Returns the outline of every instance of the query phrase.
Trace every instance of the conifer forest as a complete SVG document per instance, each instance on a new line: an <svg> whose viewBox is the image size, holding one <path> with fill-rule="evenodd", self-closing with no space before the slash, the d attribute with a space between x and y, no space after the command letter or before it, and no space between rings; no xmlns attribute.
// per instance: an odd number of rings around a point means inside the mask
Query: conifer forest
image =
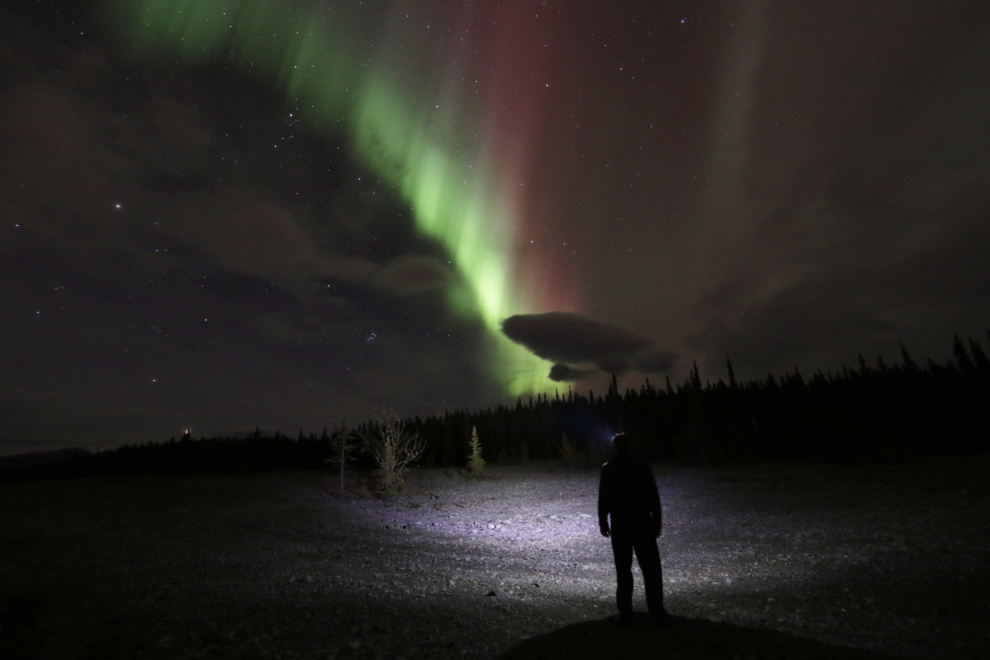
<svg viewBox="0 0 990 660"><path fill-rule="evenodd" d="M911 455L984 454L990 445L990 361L982 345L955 337L951 359L941 364L929 359L920 365L902 344L898 361L888 364L880 355L871 363L860 355L858 367L806 374L799 370L743 382L736 380L730 359L726 363L727 379L702 381L696 364L687 380L674 385L667 378L661 385L648 380L638 389L621 389L616 375L605 393L564 391L477 411L455 410L424 418L414 417L404 423L426 441L420 465L432 467L463 467L470 458L472 429L476 428L484 460L493 463L565 458L569 464L595 467L607 460L610 437L620 430L632 436L636 452L644 458L705 465L781 461L840 462L889 462ZM95 454L81 453L54 464L0 470L2 481L87 475L213 473L317 467L326 464L342 436L357 444L357 437L375 429L373 420L350 429L324 429L319 433L266 433L258 429L246 437L183 438L160 443L126 446ZM371 466L370 456L358 455L354 464Z"/></svg>

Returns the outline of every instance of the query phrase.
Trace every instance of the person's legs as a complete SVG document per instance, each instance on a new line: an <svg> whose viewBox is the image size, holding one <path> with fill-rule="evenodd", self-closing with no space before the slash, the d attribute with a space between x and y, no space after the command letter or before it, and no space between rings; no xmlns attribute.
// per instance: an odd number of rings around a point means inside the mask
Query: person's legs
<svg viewBox="0 0 990 660"><path fill-rule="evenodd" d="M663 594L662 571L658 548L656 540L652 534L645 533L636 537L634 545L636 554L644 579L647 604L650 615L654 620L661 622L666 616L663 601Z"/></svg>
<svg viewBox="0 0 990 660"><path fill-rule="evenodd" d="M616 601L621 621L631 622L633 617L632 599L633 587L632 564L633 546L631 538L613 525L611 532L611 539L617 578Z"/></svg>

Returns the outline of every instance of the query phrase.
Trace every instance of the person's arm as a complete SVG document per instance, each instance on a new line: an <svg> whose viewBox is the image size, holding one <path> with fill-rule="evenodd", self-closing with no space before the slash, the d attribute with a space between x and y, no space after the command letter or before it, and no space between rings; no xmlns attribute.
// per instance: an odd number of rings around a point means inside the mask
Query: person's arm
<svg viewBox="0 0 990 660"><path fill-rule="evenodd" d="M650 497L649 509L654 526L654 532L656 537L660 537L662 530L662 512L658 489L656 481L651 469L647 466L646 473L647 474Z"/></svg>
<svg viewBox="0 0 990 660"><path fill-rule="evenodd" d="M598 499L598 515L601 536L610 537L608 521L609 505L609 492L610 490L605 465L600 470L600 479Z"/></svg>

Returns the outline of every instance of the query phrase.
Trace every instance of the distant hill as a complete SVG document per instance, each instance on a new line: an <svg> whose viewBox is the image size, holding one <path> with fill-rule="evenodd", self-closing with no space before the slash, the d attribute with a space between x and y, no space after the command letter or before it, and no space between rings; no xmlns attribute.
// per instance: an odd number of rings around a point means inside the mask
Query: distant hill
<svg viewBox="0 0 990 660"><path fill-rule="evenodd" d="M125 446L94 452L79 448L19 455L0 459L0 482L108 476L161 474L219 474L237 472L294 469L308 469L322 466L331 453L331 440L329 435L293 438L276 431L273 436L264 436L257 430L247 438L202 438L194 441L188 433L180 440L172 439L167 442Z"/></svg>
<svg viewBox="0 0 990 660"><path fill-rule="evenodd" d="M0 457L0 471L15 468L20 468L38 465L49 465L61 462L73 456L86 455L90 454L88 450L78 447L73 448L65 448L48 451L38 451L8 456Z"/></svg>

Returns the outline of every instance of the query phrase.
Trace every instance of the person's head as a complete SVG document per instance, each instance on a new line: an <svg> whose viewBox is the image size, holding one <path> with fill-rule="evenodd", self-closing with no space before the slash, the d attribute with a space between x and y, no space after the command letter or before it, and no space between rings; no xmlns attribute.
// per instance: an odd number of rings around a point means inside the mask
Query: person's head
<svg viewBox="0 0 990 660"><path fill-rule="evenodd" d="M630 438L624 433L617 433L613 438L613 447L616 455L629 455L631 448Z"/></svg>

